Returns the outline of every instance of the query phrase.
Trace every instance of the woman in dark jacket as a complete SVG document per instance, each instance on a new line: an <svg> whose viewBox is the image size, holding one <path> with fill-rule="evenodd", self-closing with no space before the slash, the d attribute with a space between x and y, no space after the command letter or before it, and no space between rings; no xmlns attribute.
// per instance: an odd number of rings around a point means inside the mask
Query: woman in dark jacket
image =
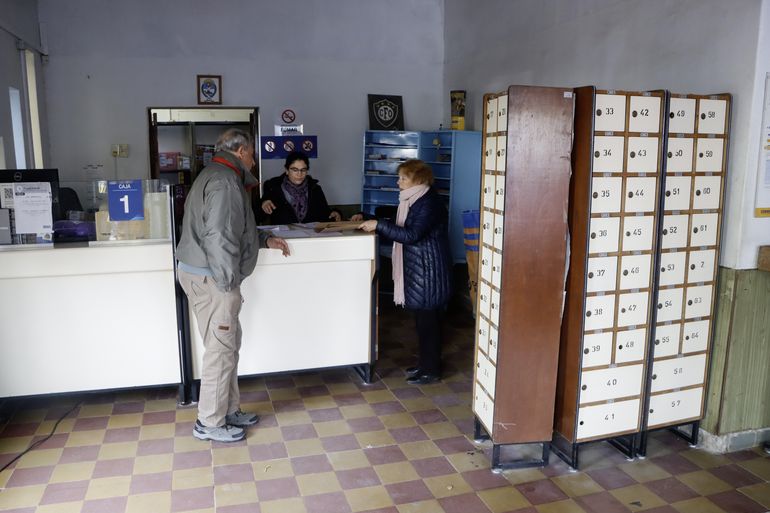
<svg viewBox="0 0 770 513"><path fill-rule="evenodd" d="M451 265L447 225L448 215L444 202L433 187L433 176L431 168L422 161L414 159L403 163L398 167L400 195L396 224L386 219L365 221L359 227L366 231L376 231L379 235L394 241L393 260L394 302L414 311L419 343L419 358L417 366L407 369L409 384L425 384L437 381L441 374L441 317L451 294Z"/></svg>
<svg viewBox="0 0 770 513"><path fill-rule="evenodd" d="M338 211L330 209L321 187L315 179L308 175L309 167L309 160L306 154L295 151L288 155L285 162L285 174L273 178L266 181L263 186L263 195L260 201L262 212L269 216L269 220L263 219L271 224L305 223L331 220L340 222L341 216Z"/></svg>

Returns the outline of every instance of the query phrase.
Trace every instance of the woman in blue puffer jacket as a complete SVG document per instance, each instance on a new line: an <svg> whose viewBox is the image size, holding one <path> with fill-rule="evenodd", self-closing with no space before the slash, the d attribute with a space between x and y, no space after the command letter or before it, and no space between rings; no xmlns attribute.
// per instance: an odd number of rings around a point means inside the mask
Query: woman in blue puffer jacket
<svg viewBox="0 0 770 513"><path fill-rule="evenodd" d="M400 195L396 223L385 219L364 221L359 227L367 232L376 231L381 236L394 241L393 258L394 302L414 312L419 343L419 358L417 366L407 368L408 384L427 384L439 380L441 375L442 316L451 294L451 262L448 238L448 213L443 201L433 186L433 174L430 166L420 160L412 159L404 162L398 167Z"/></svg>

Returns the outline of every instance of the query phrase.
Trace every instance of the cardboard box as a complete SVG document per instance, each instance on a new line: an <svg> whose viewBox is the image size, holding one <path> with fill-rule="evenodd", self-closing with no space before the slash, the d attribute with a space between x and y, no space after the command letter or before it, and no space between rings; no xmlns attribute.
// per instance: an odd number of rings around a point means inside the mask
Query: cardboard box
<svg viewBox="0 0 770 513"><path fill-rule="evenodd" d="M761 270L770 272L770 246L760 246L759 250L758 263L758 269Z"/></svg>

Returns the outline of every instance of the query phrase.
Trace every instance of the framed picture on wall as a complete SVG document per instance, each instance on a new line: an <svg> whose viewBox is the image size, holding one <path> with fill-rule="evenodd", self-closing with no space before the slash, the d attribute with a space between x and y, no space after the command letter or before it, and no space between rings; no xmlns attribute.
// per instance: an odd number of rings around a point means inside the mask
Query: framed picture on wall
<svg viewBox="0 0 770 513"><path fill-rule="evenodd" d="M197 88L198 104L213 105L222 105L222 94L221 90L222 84L222 80L221 75L197 75Z"/></svg>
<svg viewBox="0 0 770 513"><path fill-rule="evenodd" d="M369 130L404 130L404 118L402 96L368 94Z"/></svg>

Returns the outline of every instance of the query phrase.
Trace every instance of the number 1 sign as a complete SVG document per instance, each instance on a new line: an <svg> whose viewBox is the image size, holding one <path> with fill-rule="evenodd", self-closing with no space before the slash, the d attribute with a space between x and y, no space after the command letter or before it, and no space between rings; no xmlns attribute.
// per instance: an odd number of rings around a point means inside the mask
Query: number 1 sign
<svg viewBox="0 0 770 513"><path fill-rule="evenodd" d="M144 220L143 194L142 189L142 180L128 180L126 181L108 181L108 194L109 216L111 221Z"/></svg>

